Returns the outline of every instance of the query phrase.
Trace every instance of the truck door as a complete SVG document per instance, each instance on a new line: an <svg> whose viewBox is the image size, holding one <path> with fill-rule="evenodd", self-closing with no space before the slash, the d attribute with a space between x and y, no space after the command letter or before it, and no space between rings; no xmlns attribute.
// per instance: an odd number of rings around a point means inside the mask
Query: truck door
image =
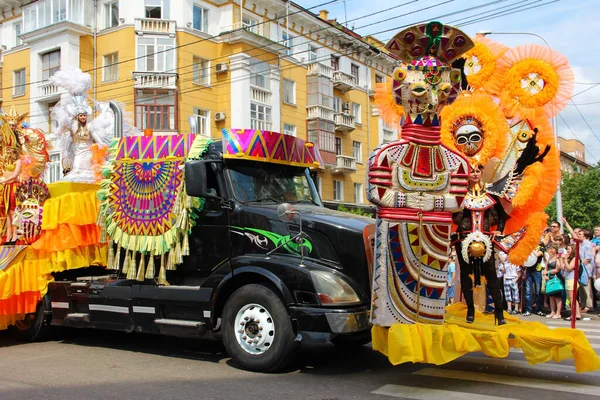
<svg viewBox="0 0 600 400"><path fill-rule="evenodd" d="M207 277L214 269L227 261L229 257L230 241L228 225L229 225L230 210L225 206L226 202L219 199L205 199L204 206L200 212L196 223L192 230L189 238L190 250L190 256L184 257L184 263L177 269L185 272L186 277ZM227 198L221 163L212 163L207 166L207 190L222 199Z"/></svg>

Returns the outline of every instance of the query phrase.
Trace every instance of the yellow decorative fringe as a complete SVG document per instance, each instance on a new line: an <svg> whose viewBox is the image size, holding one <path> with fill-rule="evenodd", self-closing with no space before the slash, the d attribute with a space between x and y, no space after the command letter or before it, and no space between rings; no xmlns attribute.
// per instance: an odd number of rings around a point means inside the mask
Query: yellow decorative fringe
<svg viewBox="0 0 600 400"><path fill-rule="evenodd" d="M116 268L114 268L115 258L114 250L112 242L108 244L107 270L108 269L112 270Z"/></svg>
<svg viewBox="0 0 600 400"><path fill-rule="evenodd" d="M129 254L129 250L127 249L125 253L125 256L123 264L122 274L127 275L129 270L129 259L130 261Z"/></svg>
<svg viewBox="0 0 600 400"><path fill-rule="evenodd" d="M184 238L183 242L182 253L183 256L188 256L190 255L189 236L188 232L186 230L183 234Z"/></svg>
<svg viewBox="0 0 600 400"><path fill-rule="evenodd" d="M117 247L117 251L115 255L113 270L119 271L120 267L121 248L121 247L120 243Z"/></svg>
<svg viewBox="0 0 600 400"><path fill-rule="evenodd" d="M147 269L145 275L145 279L154 279L155 273L155 267L154 254L151 253L150 256Z"/></svg>
<svg viewBox="0 0 600 400"><path fill-rule="evenodd" d="M158 280L157 281L158 285L167 285L168 283L166 279L166 271L164 255L163 253L161 256L161 265L158 276Z"/></svg>
<svg viewBox="0 0 600 400"><path fill-rule="evenodd" d="M136 260L136 252L132 251L130 255L129 263L129 267L127 275L127 279L132 279L130 280L136 279L137 275Z"/></svg>
<svg viewBox="0 0 600 400"><path fill-rule="evenodd" d="M140 262L139 267L137 273L136 280L138 281L142 281L144 280L145 272L145 255L146 254L142 253L140 255Z"/></svg>

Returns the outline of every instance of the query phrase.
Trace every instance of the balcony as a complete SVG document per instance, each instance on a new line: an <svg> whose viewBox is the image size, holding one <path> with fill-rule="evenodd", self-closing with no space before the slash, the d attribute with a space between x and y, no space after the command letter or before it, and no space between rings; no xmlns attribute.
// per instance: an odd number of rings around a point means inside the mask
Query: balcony
<svg viewBox="0 0 600 400"><path fill-rule="evenodd" d="M263 37L263 29L264 25L252 24L238 22L228 26L224 26L220 28L221 33L229 32L238 30L243 29L248 32L250 32Z"/></svg>
<svg viewBox="0 0 600 400"><path fill-rule="evenodd" d="M334 121L334 110L320 105L313 105L311 106L307 106L307 111L308 115L307 118L308 120L315 119L319 119L331 121Z"/></svg>
<svg viewBox="0 0 600 400"><path fill-rule="evenodd" d="M170 20L157 19L147 18L135 18L135 32L142 35L146 33L151 34L167 34L175 38L176 30L176 21Z"/></svg>
<svg viewBox="0 0 600 400"><path fill-rule="evenodd" d="M354 173L356 172L356 162L355 158L347 156L341 155L337 155L337 163L333 168L331 172L335 174L345 174L343 175Z"/></svg>
<svg viewBox="0 0 600 400"><path fill-rule="evenodd" d="M252 101L261 103L266 104L271 104L271 98L272 94L271 91L255 86L250 86L250 100Z"/></svg>
<svg viewBox="0 0 600 400"><path fill-rule="evenodd" d="M177 73L146 72L133 72L134 81L134 88L142 88L165 89L176 89Z"/></svg>
<svg viewBox="0 0 600 400"><path fill-rule="evenodd" d="M355 88L356 84L356 78L353 76L338 70L339 71L334 71L332 76L333 80L333 86L340 91L344 93Z"/></svg>
<svg viewBox="0 0 600 400"><path fill-rule="evenodd" d="M355 128L355 117L352 115L344 113L334 113L334 118L335 130L340 132L347 133L352 132Z"/></svg>
<svg viewBox="0 0 600 400"><path fill-rule="evenodd" d="M36 97L36 101L41 102L47 102L60 99L61 95L66 92L65 90L48 82L38 84L38 92Z"/></svg>
<svg viewBox="0 0 600 400"><path fill-rule="evenodd" d="M321 75L330 78L332 78L333 74L334 71L332 67L321 63L315 62L314 63L310 63L308 66L307 75Z"/></svg>
<svg viewBox="0 0 600 400"><path fill-rule="evenodd" d="M90 5L86 6L86 0L63 0L57 1L45 0L41 0L36 2L30 2L22 8L23 16L23 35L46 27L64 22L68 22L83 26L86 26L85 17L86 8L89 10Z"/></svg>

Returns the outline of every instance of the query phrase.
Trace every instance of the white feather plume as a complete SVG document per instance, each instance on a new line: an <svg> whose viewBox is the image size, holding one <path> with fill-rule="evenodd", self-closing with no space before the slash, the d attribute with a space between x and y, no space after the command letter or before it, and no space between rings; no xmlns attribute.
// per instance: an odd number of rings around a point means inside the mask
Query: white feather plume
<svg viewBox="0 0 600 400"><path fill-rule="evenodd" d="M87 91L91 89L91 74L82 72L79 68L71 66L64 66L49 79L52 84L61 87L68 91L71 96L85 96Z"/></svg>

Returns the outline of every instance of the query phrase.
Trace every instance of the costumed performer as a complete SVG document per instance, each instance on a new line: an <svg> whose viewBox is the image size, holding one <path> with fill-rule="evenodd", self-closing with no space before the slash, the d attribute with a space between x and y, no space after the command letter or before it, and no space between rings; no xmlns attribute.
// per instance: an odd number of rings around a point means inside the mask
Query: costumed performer
<svg viewBox="0 0 600 400"><path fill-rule="evenodd" d="M17 138L11 128L6 123L0 127L2 140L0 144L1 148L0 170L0 216L4 219L5 233L4 237L7 244L14 244L17 239L17 235L16 228L13 223L14 216L17 205L16 193L20 182L19 178L22 169L21 152L17 142Z"/></svg>
<svg viewBox="0 0 600 400"><path fill-rule="evenodd" d="M108 147L114 135L114 129L112 125L112 112L105 107L100 109L105 111L94 120L90 122L92 112L87 93L91 86L91 76L76 68L68 67L62 69L50 78L50 82L67 90L69 94L63 98L53 109L52 116L58 123L59 129L55 133L58 139L58 147L62 155L63 181L86 183L95 183L99 181L93 161L93 150L99 146Z"/></svg>
<svg viewBox="0 0 600 400"><path fill-rule="evenodd" d="M454 101L460 89L461 73L449 65L474 44L465 33L437 21L411 27L398 33L385 47L406 63L394 70L392 86L377 88L376 103L382 115L390 121L402 120L401 140L376 148L369 158L367 198L377 206L377 224L371 319L373 324L383 327L419 322L429 324L444 324L447 283L448 256L450 247L451 213L458 210L467 191L468 163L460 154L441 144L439 113L444 106Z"/></svg>

